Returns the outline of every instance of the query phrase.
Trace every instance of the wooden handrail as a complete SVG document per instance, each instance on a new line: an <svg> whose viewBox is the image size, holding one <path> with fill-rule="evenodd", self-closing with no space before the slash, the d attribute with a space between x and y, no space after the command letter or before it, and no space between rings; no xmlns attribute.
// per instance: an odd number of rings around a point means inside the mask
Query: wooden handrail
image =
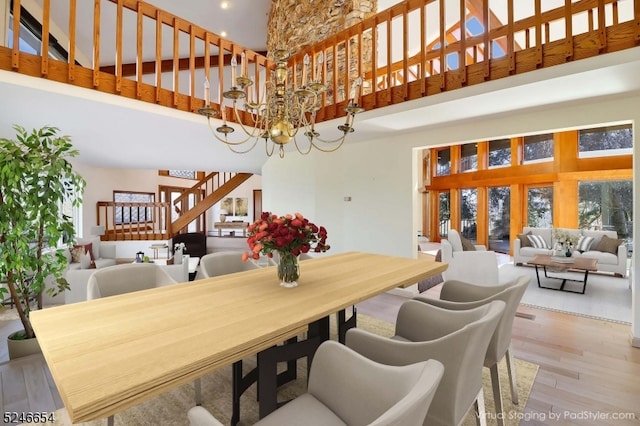
<svg viewBox="0 0 640 426"><path fill-rule="evenodd" d="M171 212L171 203L147 202L122 202L100 201L96 203L97 225L105 226L105 234L102 239L109 240L157 240L168 239L172 235Z"/></svg>
<svg viewBox="0 0 640 426"><path fill-rule="evenodd" d="M468 19L472 14L485 31L475 35L465 32L460 37L460 29L468 30L468 23L446 22L448 4L440 0L438 10L431 10L435 0L406 0L318 43L300 49L289 61L289 81L292 86L301 86L303 57L307 52L311 57L311 67L307 74L328 86L320 101L317 122L344 116L344 108L352 94L352 82L358 76L364 76L364 88L361 94L355 94L366 109L373 109L524 72L633 47L640 45L640 0L621 3L617 0L585 0L569 2L551 10L541 11L541 0L535 0L530 15L514 19L516 0L506 0L506 16L502 23L489 7L489 0L462 0L458 6L467 5L468 15L460 8L460 18ZM219 94L231 85L225 81L223 69L228 65L230 56L245 52L249 75L257 83L246 91L251 98L261 92L273 63L264 56L148 3L135 0L93 0L92 17L78 14L88 12L73 0L56 0L56 9L67 8L69 19L66 29L69 64L48 57L46 40L51 29L64 27L64 23L51 22L51 0L43 1L41 19L45 37L41 57L19 51L21 0L14 0L13 46L0 46L0 68L188 111L195 112L207 103L197 92L195 80L219 76L211 106L219 109ZM77 22L93 22L93 64L73 62L92 55L78 52L77 41L87 37L77 32ZM100 34L114 33L115 64L100 63L101 52L108 50ZM144 83L141 77L154 68L155 84ZM553 40L550 29L554 23L565 31ZM142 38L152 24L155 28L155 39ZM414 39L421 40L415 52L407 51ZM180 73L188 73L190 84L181 84ZM105 22L106 11L115 16L115 22ZM137 58L135 64L124 64L126 57ZM435 20L426 19L427 12L440 15ZM154 61L142 60L154 51ZM135 43L124 35L136 33ZM172 81L172 87L163 87L163 81ZM249 124L248 113L239 118ZM143 49L151 40L154 49ZM320 67L318 58L322 52L324 60ZM161 77L163 73L171 73L171 79ZM585 29L576 28L580 22L584 23ZM231 114L226 115L230 121L237 119ZM178 43L188 37L189 43Z"/></svg>
<svg viewBox="0 0 640 426"><path fill-rule="evenodd" d="M176 206L184 201L188 196L192 194L196 194L204 188L202 187L206 187L208 182L214 180L212 179L220 173L218 172L211 172L181 194L173 201L174 206Z"/></svg>
<svg viewBox="0 0 640 426"><path fill-rule="evenodd" d="M210 179L201 181L203 186L195 189L200 195L195 199L199 200L195 204L180 212L180 216L172 223L172 228L174 233L181 232L190 223L204 213L215 204L252 176L250 173L213 173L209 175Z"/></svg>

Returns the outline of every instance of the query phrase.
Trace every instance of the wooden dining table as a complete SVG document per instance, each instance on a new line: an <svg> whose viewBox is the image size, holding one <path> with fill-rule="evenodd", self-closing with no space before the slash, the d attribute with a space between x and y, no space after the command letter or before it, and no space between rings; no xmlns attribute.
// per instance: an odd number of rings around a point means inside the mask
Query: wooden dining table
<svg viewBox="0 0 640 426"><path fill-rule="evenodd" d="M281 288L274 266L264 268L40 310L31 312L31 319L43 353L72 422L82 422L108 417L220 368L234 363L301 334L314 322L393 288L409 286L445 270L447 264L426 259L414 259L357 252L349 252L301 261L299 285L294 288Z"/></svg>

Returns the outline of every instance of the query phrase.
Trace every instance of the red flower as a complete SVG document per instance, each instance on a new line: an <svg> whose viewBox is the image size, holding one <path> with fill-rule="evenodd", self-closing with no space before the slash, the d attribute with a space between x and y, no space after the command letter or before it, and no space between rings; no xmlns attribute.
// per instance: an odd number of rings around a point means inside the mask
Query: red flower
<svg viewBox="0 0 640 426"><path fill-rule="evenodd" d="M319 227L312 223L300 213L290 214L280 216L264 211L257 220L247 228L248 236L247 241L250 251L243 254L244 262L250 258L258 259L261 252L272 258L274 251L289 252L297 256L302 253L312 252L323 252L329 250L330 246L326 244L327 231L323 226Z"/></svg>

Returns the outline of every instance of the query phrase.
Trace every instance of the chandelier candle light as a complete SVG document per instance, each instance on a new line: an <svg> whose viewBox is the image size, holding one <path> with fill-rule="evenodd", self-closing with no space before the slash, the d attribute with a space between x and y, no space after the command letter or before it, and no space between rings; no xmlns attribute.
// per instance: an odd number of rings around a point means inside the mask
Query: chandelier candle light
<svg viewBox="0 0 640 426"><path fill-rule="evenodd" d="M293 215L278 216L269 212L263 212L257 220L247 228L248 235L247 242L251 252L243 252L242 260L246 261L251 258L258 261L261 253L272 259L274 251L279 254L278 271L278 276L281 282L281 286L288 288L296 287L300 274L298 258L300 254L312 251L317 253L329 250L330 246L326 244L327 232L323 226L319 227L312 223L300 213Z"/></svg>
<svg viewBox="0 0 640 426"><path fill-rule="evenodd" d="M209 82L205 80L205 106L199 109L199 113L207 117L209 126L215 138L224 143L235 153L245 153L251 151L256 145L259 139L264 139L266 152L269 157L274 153L277 145L279 157L284 157L285 146L293 140L298 152L306 155L314 148L324 152L332 152L340 148L348 134L353 132L354 115L364 111L358 103L363 80L359 77L352 83L348 103L345 109L347 114L345 123L337 127L343 133L334 140L323 139L315 129L316 112L320 109L322 95L327 89L320 79L323 54L318 55L316 68L313 72L313 82L307 82L307 69L310 65L309 54L304 55L302 67L302 85L295 90L287 84L287 62L291 53L284 49L276 49L272 55L276 65L271 80L265 83L266 90L258 100L248 99L245 89L255 84L247 75L248 62L244 51L240 56L240 76L236 76L238 63L234 52L231 61L231 78L233 86L228 90L223 92L220 101L223 124L214 130L210 119L218 116L220 112L210 107L210 89ZM224 99L232 100L235 119L247 137L236 141L229 140L229 135L236 130L227 124ZM240 118L238 103L239 99L245 99L244 109L249 112L253 122L251 126L245 126ZM296 138L298 131L302 131L308 142L308 146L301 148ZM242 146L240 150L235 148Z"/></svg>

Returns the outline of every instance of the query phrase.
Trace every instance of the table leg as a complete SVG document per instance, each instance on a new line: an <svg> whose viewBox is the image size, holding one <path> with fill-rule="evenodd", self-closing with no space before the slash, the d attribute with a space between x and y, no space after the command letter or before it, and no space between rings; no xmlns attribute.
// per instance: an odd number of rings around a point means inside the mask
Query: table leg
<svg viewBox="0 0 640 426"><path fill-rule="evenodd" d="M315 352L320 344L324 341L329 339L329 317L326 317L309 325L309 330L307 334L307 339L299 342L272 347L262 352L258 353L258 387L259 417L262 418L270 413L286 402L280 403L277 400L277 387L282 384L281 379L277 373L277 366L278 362L288 362L291 368L291 361L296 360L303 357L307 357L307 365L309 370ZM296 368L294 362L292 368Z"/></svg>
<svg viewBox="0 0 640 426"><path fill-rule="evenodd" d="M579 294L585 294L589 270L585 270L584 277L582 281L565 278L550 276L547 273L546 266L543 266L545 278L552 279L556 279L563 280L559 288L544 286L541 285L540 280L538 269L538 265L534 265L536 270L536 275L538 283L538 287L543 289L547 289L567 292ZM583 286L581 291L576 291L565 288L567 281L578 282L582 282Z"/></svg>
<svg viewBox="0 0 640 426"><path fill-rule="evenodd" d="M586 288L588 276L589 271L587 270L585 270L585 272L584 276L582 292L579 294L584 294L586 290Z"/></svg>
<svg viewBox="0 0 640 426"><path fill-rule="evenodd" d="M352 314L350 318L346 320L346 310L337 311L338 341L344 345L345 341L346 332L351 328L356 327L357 319L357 313L355 305L352 308Z"/></svg>
<svg viewBox="0 0 640 426"><path fill-rule="evenodd" d="M539 274L538 266L536 263L535 267L535 271L536 273L537 283L539 288L544 288L541 285ZM545 269L545 277L546 275L546 267Z"/></svg>
<svg viewBox="0 0 640 426"><path fill-rule="evenodd" d="M243 376L243 365L242 360L235 362L232 366L232 412L231 425L233 426L237 425L240 419L240 397L252 384L256 382L258 378L257 374L258 370L255 368L245 376Z"/></svg>

